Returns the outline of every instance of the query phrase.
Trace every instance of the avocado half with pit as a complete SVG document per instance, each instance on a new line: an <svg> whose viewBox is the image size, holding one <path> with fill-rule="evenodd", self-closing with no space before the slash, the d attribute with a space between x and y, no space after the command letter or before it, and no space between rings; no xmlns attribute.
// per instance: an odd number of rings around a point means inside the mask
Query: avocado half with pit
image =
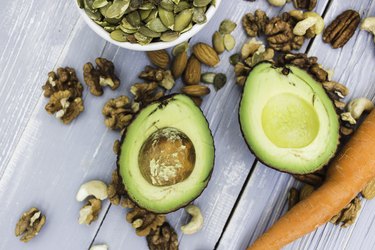
<svg viewBox="0 0 375 250"><path fill-rule="evenodd" d="M151 104L143 109L127 128L121 144L121 151L118 161L119 169L126 190L129 196L136 204L145 209L157 213L167 213L178 209L186 205L199 196L208 184L214 164L214 142L207 122L200 108L187 96L179 94L166 97L162 100Z"/></svg>
<svg viewBox="0 0 375 250"><path fill-rule="evenodd" d="M252 151L260 161L271 167L281 171L296 174L304 174L311 173L325 166L336 153L339 141L339 119L334 104L320 83L315 80L309 73L297 67L289 65L282 67L276 67L273 63L265 62L259 64L252 69L245 84L239 110L239 119L244 138Z"/></svg>

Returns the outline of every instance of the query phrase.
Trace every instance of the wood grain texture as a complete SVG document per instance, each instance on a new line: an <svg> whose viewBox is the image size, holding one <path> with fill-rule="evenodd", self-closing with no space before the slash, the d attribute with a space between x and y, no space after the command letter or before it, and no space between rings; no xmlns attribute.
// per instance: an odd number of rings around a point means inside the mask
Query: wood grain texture
<svg viewBox="0 0 375 250"><path fill-rule="evenodd" d="M253 242L284 213L286 209L287 192L291 187L301 185L288 175L271 170L259 164L251 177L221 242L218 249L243 249ZM316 38L309 50L309 55L317 56L321 64L328 69L334 69L334 74L333 80L346 84L352 92L345 100L364 96L375 100L375 88L374 84L375 70L374 44L372 36L366 32L357 30L352 39L341 49L334 50L327 44L323 43L321 37ZM374 201L364 201L360 216L355 224L345 229L329 224L323 226L314 232L289 245L286 249L323 249L327 250L342 249L375 249L375 243L371 235L375 231L373 210L375 205ZM375 6L372 1L336 1L332 1L325 16L325 24L329 23L339 14L343 11L350 8L358 11L363 17L374 15ZM265 189L259 196L259 186Z"/></svg>
<svg viewBox="0 0 375 250"><path fill-rule="evenodd" d="M84 204L74 201L75 193L83 182L93 179L110 180L111 173L115 166L115 157L112 152L112 143L120 135L104 127L101 109L107 99L123 94L129 95L129 86L138 80L136 75L148 62L144 53L128 51L106 43L89 29L75 10L74 1L57 1L49 3L41 1L5 0L0 11L3 19L0 23L0 79L4 84L0 85L0 111L2 115L0 122L0 198L3 202L0 208L1 236L0 249L21 249L26 247L14 237L14 226L22 212L32 206L36 206L43 210L47 217L47 224L38 237L26 245L28 249L87 249L91 243L107 243L111 249L147 249L144 239L135 236L134 230L125 220L125 209L104 203L100 218L89 227L77 224L79 208ZM240 132L237 116L240 89L235 85L233 71L228 62L229 53L222 54L222 64L213 71L227 73L229 83L217 93L212 88L212 93L205 99L202 108L208 120L215 139L216 153L215 171L207 188L195 203L201 207L205 218L205 227L197 235L185 236L179 232L181 249L192 250L213 249L221 234L235 205L234 212L220 242L219 249L242 249L252 242L284 212L288 187L299 184L286 174L282 174L258 164L253 171L250 179L246 181L254 162L254 157L249 152ZM103 97L95 97L84 91L85 111L71 125L65 126L44 111L46 100L40 93L48 71L59 66L71 66L77 69L78 75L82 81L82 65L101 55L114 61L118 75L122 81L120 89L114 92L107 89ZM375 88L371 81L374 77L374 46L371 36L364 32L358 32L343 49L333 51L317 37L310 48L310 54L319 56L321 64L335 69L335 79L346 83L353 92L351 96L374 96ZM375 232L375 227L369 223L375 219L371 212L375 207L375 202L365 202L358 222L347 230L328 225L291 245L288 249L358 249L358 239L362 242L359 249L370 249L375 243L372 236ZM244 13L260 8L272 16L281 11L291 9L292 3L283 8L270 7L265 0L259 0L254 3L239 0L223 2L215 18L191 41L191 45L198 41L211 42L211 36L224 18L229 18L240 24L234 33L237 43L235 50L239 51L242 43L247 39L241 28L240 21ZM326 17L326 22L348 7L359 10L365 15L374 14L375 8L370 1L353 2L334 0L329 8ZM189 220L183 209L168 215L168 219L176 229ZM317 9L321 14L329 2L320 0ZM246 183L238 205L237 198ZM175 91L182 86L180 81Z"/></svg>

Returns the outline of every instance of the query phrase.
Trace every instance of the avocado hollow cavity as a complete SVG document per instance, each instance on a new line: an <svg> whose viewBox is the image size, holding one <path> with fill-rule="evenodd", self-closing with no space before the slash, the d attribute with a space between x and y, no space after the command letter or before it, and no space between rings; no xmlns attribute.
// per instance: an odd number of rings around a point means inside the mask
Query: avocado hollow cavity
<svg viewBox="0 0 375 250"><path fill-rule="evenodd" d="M245 84L239 108L239 117L242 133L249 147L259 160L269 166L278 170L295 174L305 174L314 172L325 166L336 153L340 139L339 129L340 125L338 116L333 102L324 89L321 83L316 81L308 72L295 66L289 65L278 67L271 63L265 62L255 66L250 73Z"/></svg>
<svg viewBox="0 0 375 250"><path fill-rule="evenodd" d="M190 176L194 168L195 162L195 150L191 141L187 136L187 135L175 128L167 127L168 128L163 128L156 131L145 141L138 156L139 166L143 176L150 184L157 186L169 186L183 181Z"/></svg>

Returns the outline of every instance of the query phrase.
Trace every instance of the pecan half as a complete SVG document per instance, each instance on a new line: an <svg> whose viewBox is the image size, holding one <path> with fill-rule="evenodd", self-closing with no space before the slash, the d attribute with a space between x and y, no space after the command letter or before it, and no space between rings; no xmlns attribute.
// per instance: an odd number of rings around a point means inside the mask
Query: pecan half
<svg viewBox="0 0 375 250"><path fill-rule="evenodd" d="M316 7L317 1L318 0L293 0L293 5L294 3L295 8L302 9L310 11L314 9Z"/></svg>
<svg viewBox="0 0 375 250"><path fill-rule="evenodd" d="M353 10L347 10L342 13L324 30L323 35L323 41L331 44L333 48L340 48L344 46L350 39L353 35L360 22L360 17L359 13Z"/></svg>

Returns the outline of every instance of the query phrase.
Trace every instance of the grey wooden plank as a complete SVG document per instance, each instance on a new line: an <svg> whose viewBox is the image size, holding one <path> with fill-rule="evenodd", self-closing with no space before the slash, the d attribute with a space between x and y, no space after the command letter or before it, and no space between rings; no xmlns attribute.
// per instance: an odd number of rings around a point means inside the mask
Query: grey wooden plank
<svg viewBox="0 0 375 250"><path fill-rule="evenodd" d="M300 185L292 177L270 170L262 165L255 169L231 220L218 249L244 249L267 229L286 209L287 190L291 187ZM312 45L309 54L318 56L321 64L328 68L335 69L334 79L345 84L350 88L351 92L347 99L364 96L374 100L375 96L375 88L373 84L375 63L373 38L369 33L357 31L354 36L343 49L332 50L329 45L323 43L319 36ZM294 242L284 249L374 249L375 245L372 235L375 231L373 210L375 205L374 201L365 201L359 217L356 223L350 227L345 229L329 224L323 226L314 232ZM329 23L336 16L344 10L351 8L359 11L363 16L374 15L375 10L374 1L338 1L334 0L331 4L325 17L325 22ZM263 197L259 197L259 183L264 183Z"/></svg>
<svg viewBox="0 0 375 250"><path fill-rule="evenodd" d="M45 78L47 72L54 66L62 51L72 30L78 19L78 14L75 8L73 1L49 1L48 3L44 1L6 0L2 0L2 6L0 10L1 21L0 22L0 82L0 111L1 115L0 124L0 179L5 169L8 164L17 144L20 140L22 134L41 93L40 87Z"/></svg>
<svg viewBox="0 0 375 250"><path fill-rule="evenodd" d="M254 157L249 153L241 134L238 122L237 108L240 97L240 90L234 82L233 68L229 64L228 59L231 53L226 53L221 56L222 60L221 64L215 71L225 72L229 80L228 84L218 93L212 92L205 100L202 108L208 120L215 139L216 153L215 171L207 188L195 202L201 207L205 219L205 225L201 232L194 235L186 236L179 231L181 249L213 249L221 234L238 196L254 161ZM241 27L241 19L244 13L258 9L266 9L268 14L272 16L279 12L281 8L272 8L264 1L258 1L254 3L239 1L234 4L230 1L223 1L219 11L210 23L195 37L191 40L191 44L200 41L211 43L211 36L224 18L228 18L240 24L233 34L238 42L234 51L239 51L243 43L247 38ZM146 247L144 238L135 238L133 230L118 213L121 209L111 207L105 220L95 240L96 243L107 242L109 246L118 249L126 248L130 242L141 249ZM186 222L187 218L183 211L180 210L168 216L169 221L177 229ZM121 240L112 231L119 230L123 232ZM206 72L213 69L203 68ZM292 5L288 5L285 9L290 9ZM323 9L324 5L320 5L319 9ZM126 52L119 51L125 56Z"/></svg>
<svg viewBox="0 0 375 250"><path fill-rule="evenodd" d="M33 84L33 88L30 92L34 91L39 93L35 109L31 106L32 112L25 128L0 181L0 198L3 202L0 208L0 219L1 223L0 232L2 238L0 249L20 249L26 247L14 235L14 228L17 220L23 211L33 206L39 207L46 214L47 220L46 226L37 238L27 244L27 249L85 249L91 242L100 224L100 220L89 227L77 224L78 212L82 204L75 201L75 195L81 183L88 180L98 178L108 181L114 165L114 155L111 151L113 141L119 134L107 130L103 124L101 109L105 101L114 93L110 91L105 93L105 98L95 98L89 95L84 98L86 109L71 125L64 125L54 118L46 113L44 109L47 99L41 96L41 86L45 80L47 72L44 68ZM58 61L49 64L47 67L68 65L77 69L80 77L82 73L81 67L88 60L93 60L103 52L105 42L89 29L81 19L74 28ZM104 210L109 206L106 201L103 205ZM40 51L35 51L30 55L36 55ZM104 213L99 216L103 217Z"/></svg>

